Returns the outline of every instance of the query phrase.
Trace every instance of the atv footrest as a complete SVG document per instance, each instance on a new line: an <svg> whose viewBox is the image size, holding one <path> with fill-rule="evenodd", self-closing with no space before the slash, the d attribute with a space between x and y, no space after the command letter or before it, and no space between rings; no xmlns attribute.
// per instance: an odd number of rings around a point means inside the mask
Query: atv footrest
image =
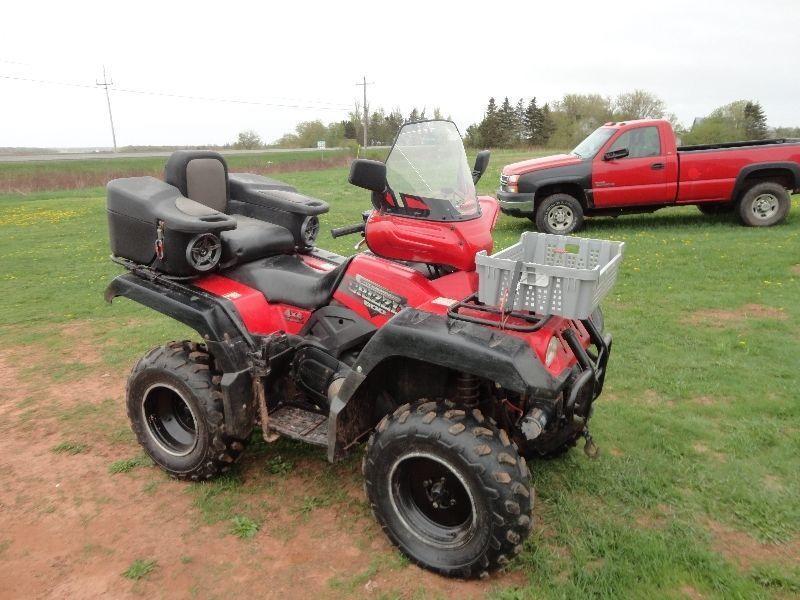
<svg viewBox="0 0 800 600"><path fill-rule="evenodd" d="M323 415L296 407L284 406L269 414L269 429L290 438L325 447L328 445L328 418Z"/></svg>

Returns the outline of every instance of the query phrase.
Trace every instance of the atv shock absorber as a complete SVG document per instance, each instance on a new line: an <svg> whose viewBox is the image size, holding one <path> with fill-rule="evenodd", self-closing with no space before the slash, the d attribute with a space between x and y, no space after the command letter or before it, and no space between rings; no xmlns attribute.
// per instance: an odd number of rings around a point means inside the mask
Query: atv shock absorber
<svg viewBox="0 0 800 600"><path fill-rule="evenodd" d="M479 379L475 375L462 372L458 374L456 381L456 401L465 406L471 408L476 407L479 401L480 395L479 389L480 385Z"/></svg>

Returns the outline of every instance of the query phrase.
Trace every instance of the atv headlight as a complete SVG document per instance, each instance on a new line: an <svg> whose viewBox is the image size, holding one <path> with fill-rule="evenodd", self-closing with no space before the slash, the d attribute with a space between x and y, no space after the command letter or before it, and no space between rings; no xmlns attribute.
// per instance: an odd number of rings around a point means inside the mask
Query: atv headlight
<svg viewBox="0 0 800 600"><path fill-rule="evenodd" d="M546 367L550 367L556 356L559 346L559 341L557 337L553 336L550 340L546 349L545 362Z"/></svg>

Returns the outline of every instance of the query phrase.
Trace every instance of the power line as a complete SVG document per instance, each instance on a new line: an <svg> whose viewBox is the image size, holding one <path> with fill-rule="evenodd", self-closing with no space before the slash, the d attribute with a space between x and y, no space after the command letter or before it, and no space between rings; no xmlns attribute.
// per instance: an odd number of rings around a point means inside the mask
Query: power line
<svg viewBox="0 0 800 600"><path fill-rule="evenodd" d="M121 93L164 97L211 102L216 102L246 105L265 106L276 108L286 108L316 110L328 110L340 112L352 110L350 106L329 104L330 106L307 104L274 103L254 100L237 99L199 96L144 90L114 87L114 92ZM74 82L47 80L0 74L0 79L22 81L43 84L78 88L95 89L98 85L86 84Z"/></svg>
<svg viewBox="0 0 800 600"><path fill-rule="evenodd" d="M114 124L111 107L109 91L109 86L113 85L113 79L111 82L107 79L105 66L103 66L103 82L96 81L96 86L103 87L104 89L107 102L108 111L111 128L113 147L115 154L117 151L117 145Z"/></svg>
<svg viewBox="0 0 800 600"><path fill-rule="evenodd" d="M363 86L363 128L364 132L363 139L363 144L365 148L368 146L368 116L367 93L367 86L375 83L373 82L367 82L364 75L361 83L357 83L356 86Z"/></svg>

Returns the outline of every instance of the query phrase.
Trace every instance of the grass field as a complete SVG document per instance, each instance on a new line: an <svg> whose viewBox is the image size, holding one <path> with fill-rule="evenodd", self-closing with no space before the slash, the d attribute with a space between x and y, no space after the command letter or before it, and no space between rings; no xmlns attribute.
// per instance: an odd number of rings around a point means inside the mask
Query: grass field
<svg viewBox="0 0 800 600"><path fill-rule="evenodd" d="M148 175L161 177L166 159L159 157L126 157L81 160L12 162L0 163L0 194L30 193L42 191L85 188L104 185L110 179L122 177ZM355 154L350 148L317 152L288 151L259 154L229 154L226 159L232 171L267 173L294 171L305 171L346 166ZM387 151L370 149L360 155L382 157Z"/></svg>
<svg viewBox="0 0 800 600"><path fill-rule="evenodd" d="M182 326L130 302L102 303L102 290L118 270L108 259L103 189L90 189L0 197L0 368L0 438L8 440L0 455L0 476L10 484L0 495L0 582L14 582L11 567L30 563L39 578L59 576L84 581L89 571L113 578L120 593L212 597L220 591L208 588L213 573L241 595L259 594L261 588L235 589L243 580L276 592L285 579L325 597L372 595L376 597L481 596L501 598L659 597L718 598L798 597L800 586L800 196L785 224L771 229L745 229L729 216L708 217L689 207L636 216L590 220L582 235L626 241L626 255L618 283L604 307L607 327L614 335L614 348L604 394L597 403L592 432L602 452L598 460L588 460L578 448L563 458L531 464L537 495L536 530L506 575L471 584L443 582L412 567L385 544L360 491L359 457L328 467L321 452L282 440L272 447L256 441L236 473L213 483L174 484L142 458L127 428L121 391L127 371L143 352L162 341L191 335ZM354 238L330 240L328 228L356 222L368 203L368 193L348 186L344 167L282 174L281 178L330 203L319 246L350 254ZM188 525L177 533L183 553L169 552L157 543L138 545L118 531L102 541L102 520L128 505L159 507ZM77 559L66 550L59 568L46 559L36 563L35 531L75 523L75 534L89 538ZM39 459L65 473L96 465L83 475L93 486L33 493L49 475L27 480L23 445L32 444L31 470ZM322 547L331 540L352 552L344 563L334 547L308 582L283 559L275 544L313 549L308 540ZM531 223L503 216L495 232L496 250L514 243ZM501 166L524 156L499 151L479 188L491 194ZM210 537L233 553L220 560L185 541ZM114 488L131 491L129 500L115 495ZM232 170L248 166L232 159Z"/></svg>

